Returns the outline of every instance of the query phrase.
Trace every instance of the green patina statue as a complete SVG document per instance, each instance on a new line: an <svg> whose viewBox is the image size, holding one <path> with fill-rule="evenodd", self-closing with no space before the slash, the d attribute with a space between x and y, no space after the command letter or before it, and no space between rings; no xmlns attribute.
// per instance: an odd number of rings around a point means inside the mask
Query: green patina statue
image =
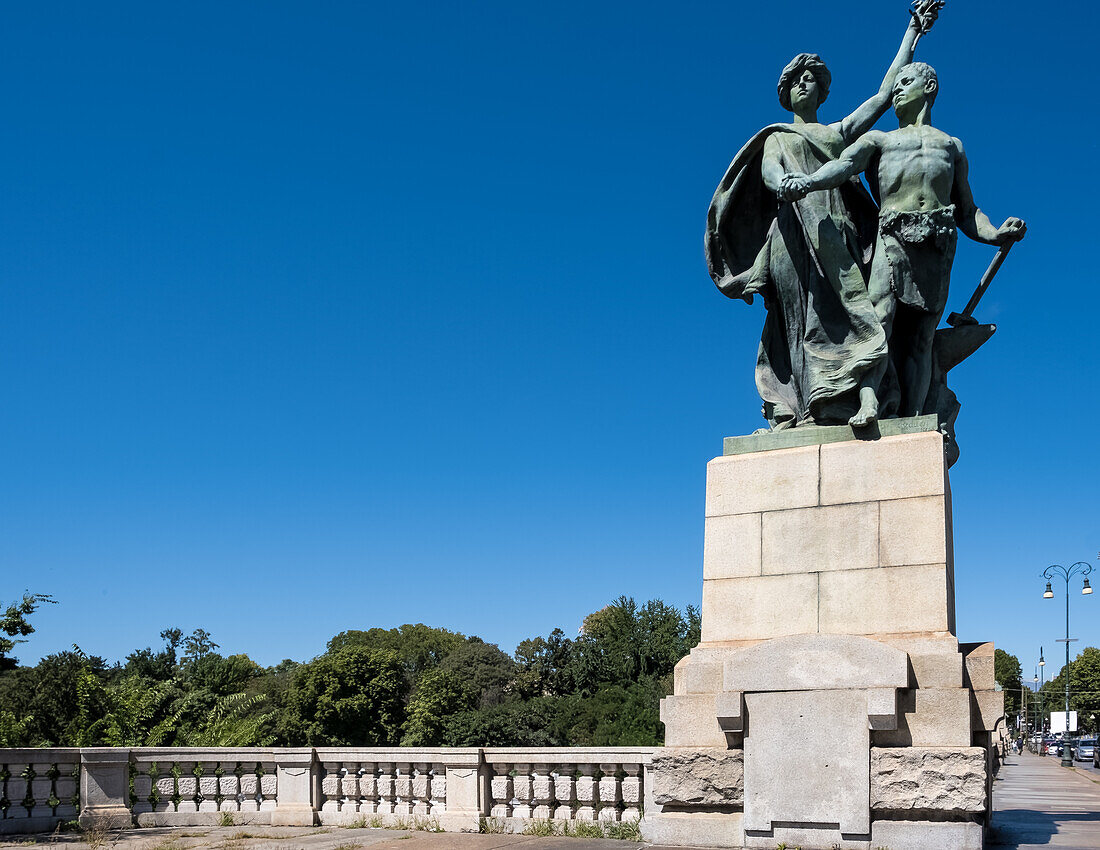
<svg viewBox="0 0 1100 850"><path fill-rule="evenodd" d="M1021 219L1011 217L998 229L974 203L968 180L968 162L961 141L931 126L931 109L939 88L935 71L925 63L912 63L899 70L891 97L900 128L889 132L870 131L844 150L837 160L824 165L812 174L793 172L782 177L778 195L782 200L795 203L818 192L834 190L864 172L880 202L876 242L868 283L868 294L887 337L890 354L888 366L877 387L868 386L867 416L856 424L866 424L882 412L911 416L937 412L937 395L930 396L935 368L934 341L946 303L958 229L975 241L1003 246L1023 238L1027 227Z"/></svg>
<svg viewBox="0 0 1100 850"><path fill-rule="evenodd" d="M777 89L781 105L793 113L793 122L766 126L737 153L716 191L708 214L705 246L708 268L719 289L729 297L751 301L759 294L768 308L756 366L756 385L763 401L763 412L772 430L807 424L863 424L875 416L875 395L888 366L887 337L867 290L877 225L877 206L857 177L795 201L778 197L786 173L814 173L866 133L887 110L898 72L912 60L917 41L936 19L942 0L921 0L877 93L838 123L821 124L817 112L827 97L832 76L818 55L801 53L783 70Z"/></svg>
<svg viewBox="0 0 1100 850"><path fill-rule="evenodd" d="M1027 232L1022 220L1010 219L999 229L974 205L967 178L967 164L961 142L930 126L930 110L939 86L933 70L926 64L912 62L915 46L936 20L944 0L917 0L899 50L877 93L845 119L829 125L818 122L818 110L828 93L832 76L817 54L800 54L783 70L778 87L780 105L793 113L793 122L765 126L737 154L717 188L708 213L705 248L709 272L722 294L751 302L759 294L768 308L756 365L756 382L770 431L805 425L847 425L866 430L879 419L935 414L948 439L949 459L958 457L952 431L960 404L946 384L946 373L992 336L996 326L978 324L969 315L1010 247ZM950 328L937 328L945 307L957 228L975 240L1003 246L964 313L949 316ZM870 129L893 103L901 128L885 134ZM865 172L871 192L858 179Z"/></svg>

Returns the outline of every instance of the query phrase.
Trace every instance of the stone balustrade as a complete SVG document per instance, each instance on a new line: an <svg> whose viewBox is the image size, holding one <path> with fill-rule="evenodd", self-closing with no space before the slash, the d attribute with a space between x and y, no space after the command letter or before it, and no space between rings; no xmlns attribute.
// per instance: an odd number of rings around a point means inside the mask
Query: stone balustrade
<svg viewBox="0 0 1100 850"><path fill-rule="evenodd" d="M605 748L487 748L483 750L489 781L489 816L506 822L536 820L574 821L578 820L635 821L640 818L643 800L643 776L656 748L609 747Z"/></svg>
<svg viewBox="0 0 1100 850"><path fill-rule="evenodd" d="M0 833L28 833L52 829L57 822L76 819L79 796L78 785L80 770L80 750L73 748L49 749L0 749Z"/></svg>
<svg viewBox="0 0 1100 850"><path fill-rule="evenodd" d="M533 820L637 821L642 813L648 766L656 748L340 748L108 748L0 749L0 834L42 832L77 818L83 826L102 824L115 828L220 824L423 826L450 831L477 831L483 819L493 819L492 828L519 832Z"/></svg>

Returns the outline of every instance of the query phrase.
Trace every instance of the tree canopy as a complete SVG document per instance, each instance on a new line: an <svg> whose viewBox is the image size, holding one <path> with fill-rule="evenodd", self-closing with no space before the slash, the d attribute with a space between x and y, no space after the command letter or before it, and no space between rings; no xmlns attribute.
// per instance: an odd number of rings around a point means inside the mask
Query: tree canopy
<svg viewBox="0 0 1100 850"><path fill-rule="evenodd" d="M114 665L74 649L44 658L35 666L22 666L2 653L8 664L0 673L0 746L93 745L148 746L387 745L427 746L544 745L655 745L664 740L657 703L672 690L672 667L699 641L699 612L690 606L684 613L656 599L641 604L623 596L586 618L578 635L570 640L561 629L522 641L512 655L477 637L420 624L343 631L331 638L324 654L303 663L288 659L266 669L243 653L225 654L208 630L167 628L160 632L161 648L138 648ZM12 614L13 637L33 632L26 620L46 597L32 597Z"/></svg>

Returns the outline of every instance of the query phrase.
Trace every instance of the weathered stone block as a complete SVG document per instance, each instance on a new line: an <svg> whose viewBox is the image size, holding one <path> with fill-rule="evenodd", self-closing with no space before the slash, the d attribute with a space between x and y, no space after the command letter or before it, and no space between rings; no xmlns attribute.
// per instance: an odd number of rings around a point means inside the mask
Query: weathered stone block
<svg viewBox="0 0 1100 850"><path fill-rule="evenodd" d="M872 441L855 441L821 446L820 471L820 504L825 505L889 500L927 496L941 496L945 493L946 463L943 452L943 436L936 431L917 434L887 437Z"/></svg>
<svg viewBox="0 0 1100 850"><path fill-rule="evenodd" d="M703 568L704 579L725 578L761 575L761 515L757 513L709 517L705 518Z"/></svg>
<svg viewBox="0 0 1100 850"><path fill-rule="evenodd" d="M807 634L779 638L732 652L723 665L723 689L741 691L781 691L882 688L905 688L908 682L908 667L906 654L901 650L871 639L849 635L821 634Z"/></svg>
<svg viewBox="0 0 1100 850"><path fill-rule="evenodd" d="M655 750L649 773L654 786L654 801L659 805L692 806L740 806L744 798L744 768L743 751L720 748L667 748Z"/></svg>
<svg viewBox="0 0 1100 850"><path fill-rule="evenodd" d="M876 502L768 512L762 515L762 551L761 570L763 574L781 574L878 567L879 510Z"/></svg>
<svg viewBox="0 0 1100 850"><path fill-rule="evenodd" d="M876 688L866 690L868 725L873 730L887 730L896 729L898 724L897 697L898 690L894 688Z"/></svg>
<svg viewBox="0 0 1100 850"><path fill-rule="evenodd" d="M721 690L722 684L722 663L704 662L696 659L689 655L678 663L675 672L675 693L682 693L695 694L715 693Z"/></svg>
<svg viewBox="0 0 1100 850"><path fill-rule="evenodd" d="M966 684L976 690L992 690L996 687L994 664L994 645L990 642L983 643L970 643L960 644L960 649L965 659Z"/></svg>
<svg viewBox="0 0 1100 850"><path fill-rule="evenodd" d="M716 458L707 465L706 517L806 507L818 505L818 468L819 446L812 446L755 454Z"/></svg>
<svg viewBox="0 0 1100 850"><path fill-rule="evenodd" d="M866 715L867 703L865 693L858 690L774 693L745 693L749 732L745 737L745 830L770 832L774 826L795 823L811 825L838 824L842 833L865 834L870 832L869 787L869 734Z"/></svg>
<svg viewBox="0 0 1100 850"><path fill-rule="evenodd" d="M981 748L908 747L876 748L871 749L871 808L877 811L931 811L964 814L980 814L986 811L986 755Z"/></svg>
<svg viewBox="0 0 1100 850"><path fill-rule="evenodd" d="M948 632L951 620L948 609L948 576L946 563L920 566L886 567L870 570L828 572L820 574L820 631L824 633L865 635L911 633Z"/></svg>
<svg viewBox="0 0 1100 850"><path fill-rule="evenodd" d="M910 651L909 655L915 678L916 686L922 688L959 688L963 686L963 656L958 652L916 652Z"/></svg>
<svg viewBox="0 0 1100 850"><path fill-rule="evenodd" d="M834 826L794 824L777 826L770 832L746 832L744 846L748 850L777 850L777 848L793 848L793 850L823 850L827 848L849 850L879 850L870 846L867 835L854 835L843 833Z"/></svg>
<svg viewBox="0 0 1100 850"><path fill-rule="evenodd" d="M725 732L743 732L745 715L743 693L735 691L720 691L715 698L716 713L719 724Z"/></svg>
<svg viewBox="0 0 1100 850"><path fill-rule="evenodd" d="M974 730L989 731L995 731L998 720L1004 715L1004 691L973 691L971 701L972 726Z"/></svg>
<svg viewBox="0 0 1100 850"><path fill-rule="evenodd" d="M947 535L946 502L944 495L915 498L906 498L880 502L879 565L886 566L914 565L947 562L950 556L950 542Z"/></svg>
<svg viewBox="0 0 1100 850"><path fill-rule="evenodd" d="M875 744L888 747L904 746L929 747L971 747L971 725L970 693L966 688L954 689L921 688L923 689L901 691L899 697L899 719L897 731L875 731Z"/></svg>
<svg viewBox="0 0 1100 850"><path fill-rule="evenodd" d="M790 635L817 632L817 576L808 574L780 575L704 581L702 604L702 640L706 642L765 639Z"/></svg>
<svg viewBox="0 0 1100 850"><path fill-rule="evenodd" d="M665 726L665 747L726 747L727 739L717 720L714 694L671 695L660 701L660 717Z"/></svg>
<svg viewBox="0 0 1100 850"><path fill-rule="evenodd" d="M874 848L884 847L893 850L983 850L983 830L981 824L969 822L964 823L883 820L873 822L870 846Z"/></svg>
<svg viewBox="0 0 1100 850"><path fill-rule="evenodd" d="M687 813L675 812L647 812L640 824L642 836L646 841L661 845L716 848L742 848L744 844L744 835L742 827L743 814L739 812L725 814L696 812Z"/></svg>

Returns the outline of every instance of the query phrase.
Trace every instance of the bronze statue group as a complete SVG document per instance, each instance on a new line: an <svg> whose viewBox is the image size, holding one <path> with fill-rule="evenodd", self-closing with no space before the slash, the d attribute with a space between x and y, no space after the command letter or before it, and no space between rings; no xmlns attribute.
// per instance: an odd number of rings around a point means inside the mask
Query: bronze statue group
<svg viewBox="0 0 1100 850"><path fill-rule="evenodd" d="M988 339L996 328L962 317L958 327L937 329L944 311L958 231L979 242L1008 247L1027 233L1023 220L1011 218L998 228L977 208L970 190L963 143L931 125L931 110L940 86L934 69L913 59L916 44L936 19L943 0L920 0L879 91L839 123L821 124L816 114L828 95L832 76L818 55L804 53L795 57L782 72L778 87L779 102L795 120L763 128L737 154L716 190L708 215L705 248L709 272L722 294L750 302L761 295L768 310L756 367L756 381L770 429L846 423L863 430L882 418L936 414L949 434L959 405L945 382L946 372ZM873 126L892 105L900 126L891 132L872 131ZM859 180L865 173L870 191Z"/></svg>

